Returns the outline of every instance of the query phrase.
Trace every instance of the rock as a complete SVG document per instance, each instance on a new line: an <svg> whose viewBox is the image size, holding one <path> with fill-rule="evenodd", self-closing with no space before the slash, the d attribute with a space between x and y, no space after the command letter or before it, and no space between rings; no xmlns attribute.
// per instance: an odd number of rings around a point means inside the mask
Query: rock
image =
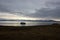
<svg viewBox="0 0 60 40"><path fill-rule="evenodd" d="M21 22L20 24L25 25L26 23L25 22Z"/></svg>

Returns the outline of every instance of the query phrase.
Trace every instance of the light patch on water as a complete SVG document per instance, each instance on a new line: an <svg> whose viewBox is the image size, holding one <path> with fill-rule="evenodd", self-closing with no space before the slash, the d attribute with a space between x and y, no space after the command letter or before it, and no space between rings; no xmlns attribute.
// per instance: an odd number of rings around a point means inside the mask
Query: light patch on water
<svg viewBox="0 0 60 40"><path fill-rule="evenodd" d="M50 25L54 23L57 23L55 22L34 22L24 21L23 22L27 23L24 25L20 24L22 21L0 21L0 25L7 26L30 26L41 25Z"/></svg>

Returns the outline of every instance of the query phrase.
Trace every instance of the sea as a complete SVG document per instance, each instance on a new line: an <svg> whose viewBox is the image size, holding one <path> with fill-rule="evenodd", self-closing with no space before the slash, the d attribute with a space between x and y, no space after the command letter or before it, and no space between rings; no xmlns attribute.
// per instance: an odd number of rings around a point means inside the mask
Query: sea
<svg viewBox="0 0 60 40"><path fill-rule="evenodd" d="M45 25L52 25L53 23L57 23L55 22L43 22L39 21L41 22L31 21L0 21L0 26L34 26ZM26 24L21 24L21 22L24 22Z"/></svg>

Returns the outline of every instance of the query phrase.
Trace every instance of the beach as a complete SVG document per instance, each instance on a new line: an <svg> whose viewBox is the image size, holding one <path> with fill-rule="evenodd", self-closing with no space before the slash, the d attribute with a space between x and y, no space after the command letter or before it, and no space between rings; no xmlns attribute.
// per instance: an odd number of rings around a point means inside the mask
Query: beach
<svg viewBox="0 0 60 40"><path fill-rule="evenodd" d="M44 25L46 26L40 25L42 26L33 26L29 27L31 26L27 27L28 26L24 27L19 27L7 26L0 26L0 40L60 40L60 25Z"/></svg>

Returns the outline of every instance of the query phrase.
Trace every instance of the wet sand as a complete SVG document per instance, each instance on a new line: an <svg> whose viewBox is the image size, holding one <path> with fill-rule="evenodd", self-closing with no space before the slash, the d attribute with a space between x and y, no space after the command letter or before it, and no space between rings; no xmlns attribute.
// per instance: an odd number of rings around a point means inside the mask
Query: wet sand
<svg viewBox="0 0 60 40"><path fill-rule="evenodd" d="M23 27L19 27L15 26L17 27L9 26L0 26L0 40L60 40L60 25L46 25L44 26L32 26L31 27L29 26Z"/></svg>

